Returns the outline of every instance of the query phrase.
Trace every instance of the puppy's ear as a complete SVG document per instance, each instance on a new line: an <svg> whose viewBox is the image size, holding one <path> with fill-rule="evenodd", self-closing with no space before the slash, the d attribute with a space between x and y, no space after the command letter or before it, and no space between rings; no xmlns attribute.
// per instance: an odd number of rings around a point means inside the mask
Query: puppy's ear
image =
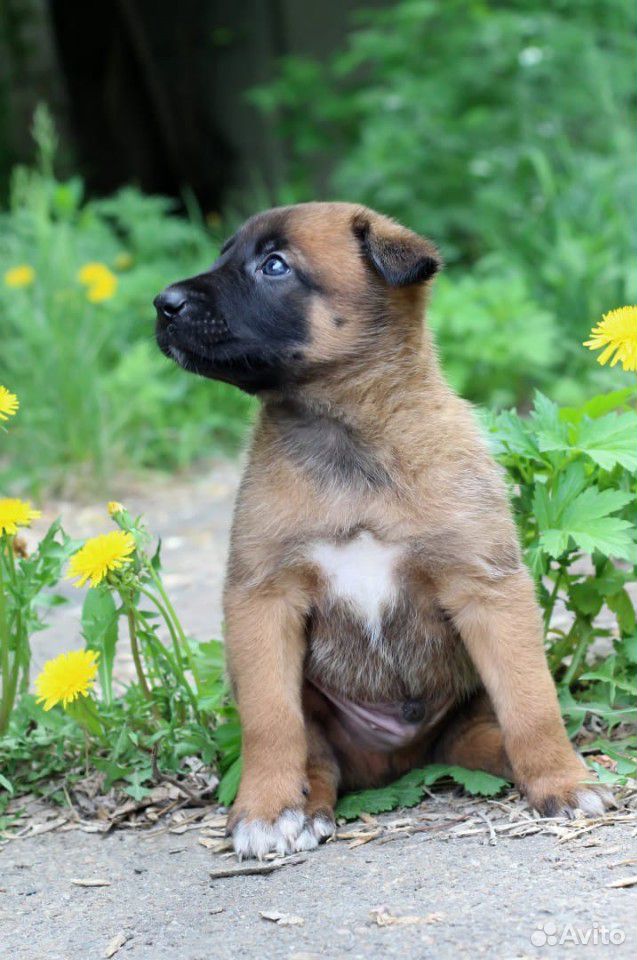
<svg viewBox="0 0 637 960"><path fill-rule="evenodd" d="M442 267L442 261L434 246L426 239L387 218L367 212L361 212L353 218L352 229L360 244L363 255L376 272L390 285L399 287L426 282Z"/></svg>

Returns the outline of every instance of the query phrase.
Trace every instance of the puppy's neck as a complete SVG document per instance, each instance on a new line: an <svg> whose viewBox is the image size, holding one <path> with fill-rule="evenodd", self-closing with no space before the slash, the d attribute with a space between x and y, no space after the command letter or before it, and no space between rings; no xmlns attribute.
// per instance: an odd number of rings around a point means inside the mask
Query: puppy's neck
<svg viewBox="0 0 637 960"><path fill-rule="evenodd" d="M280 453L324 485L377 492L402 489L417 449L421 446L419 436L435 418L430 415L448 389L440 373L433 347L428 343L415 350L411 344L395 343L388 348L379 337L376 349L347 363L321 369L320 375L264 396L263 423Z"/></svg>
<svg viewBox="0 0 637 960"><path fill-rule="evenodd" d="M417 341L399 342L389 337L379 337L370 347L344 362L322 365L300 383L289 384L262 396L266 415L276 419L284 410L286 419L292 417L307 422L313 419L328 420L349 430L365 442L379 440L386 429L395 435L403 418L412 422L416 410L424 411L429 404L439 402L441 390L448 389L442 377L434 348L428 336Z"/></svg>

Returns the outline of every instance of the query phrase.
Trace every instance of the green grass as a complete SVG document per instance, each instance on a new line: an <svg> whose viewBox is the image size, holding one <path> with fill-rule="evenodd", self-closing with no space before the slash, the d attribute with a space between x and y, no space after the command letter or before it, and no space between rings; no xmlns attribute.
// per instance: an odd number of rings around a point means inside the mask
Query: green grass
<svg viewBox="0 0 637 960"><path fill-rule="evenodd" d="M84 200L81 179L58 183L53 172L55 139L46 110L37 113L34 130L38 147L37 168L14 171L10 209L0 216L0 274L15 265L28 264L36 271L34 284L15 290L0 281L0 309L3 319L3 345L0 363L0 381L20 397L21 413L0 454L0 479L5 487L31 491L103 481L117 470L143 468L173 469L238 445L253 407L249 398L226 386L186 375L160 353L154 342L153 296L170 282L206 269L215 258L219 242L199 222L172 215L173 202L126 188L107 200ZM102 303L92 303L76 275L84 264L95 261L106 265L117 276L116 294Z"/></svg>

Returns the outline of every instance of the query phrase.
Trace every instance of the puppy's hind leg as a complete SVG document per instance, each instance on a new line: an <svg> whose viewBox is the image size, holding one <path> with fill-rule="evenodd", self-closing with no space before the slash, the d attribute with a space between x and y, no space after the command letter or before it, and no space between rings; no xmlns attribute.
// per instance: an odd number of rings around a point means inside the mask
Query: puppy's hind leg
<svg viewBox="0 0 637 960"><path fill-rule="evenodd" d="M436 762L462 766L468 769L483 770L494 775L509 779L514 777L504 746L503 735L492 705L486 692L482 691L474 696L470 701L451 717L433 746L432 759Z"/></svg>
<svg viewBox="0 0 637 960"><path fill-rule="evenodd" d="M307 719L306 724L306 731L308 747L307 769L308 795L305 807L306 815L306 822L303 830L296 842L296 850L312 849L335 833L334 807L336 802L340 775L338 762L322 728L317 720Z"/></svg>

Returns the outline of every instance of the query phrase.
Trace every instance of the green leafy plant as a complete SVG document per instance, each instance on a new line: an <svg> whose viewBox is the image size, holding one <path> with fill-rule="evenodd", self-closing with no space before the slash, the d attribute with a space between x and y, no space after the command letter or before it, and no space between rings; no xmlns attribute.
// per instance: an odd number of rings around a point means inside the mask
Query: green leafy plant
<svg viewBox="0 0 637 960"><path fill-rule="evenodd" d="M553 375L558 337L555 319L534 302L523 273L511 271L506 275L496 275L494 271L483 266L462 277L449 278L443 274L437 281L428 312L428 323L436 335L446 376L458 392L477 401L497 407L525 403L534 384L550 382ZM506 288L506 298L501 294Z"/></svg>
<svg viewBox="0 0 637 960"><path fill-rule="evenodd" d="M24 555L24 546L15 534L7 532L6 518L10 507L21 502L13 500L0 500L0 676L2 683L2 694L0 698L0 737L6 732L17 695L22 695L28 690L30 673L32 635L43 628L42 607L64 602L62 598L48 591L58 583L64 564L70 555L71 541L62 531L58 522L53 523L32 554Z"/></svg>
<svg viewBox="0 0 637 960"><path fill-rule="evenodd" d="M635 541L636 498L634 474L637 464L637 412L624 406L634 393L625 389L595 398L580 408L560 408L538 393L531 416L524 419L509 411L491 419L491 431L500 461L505 465L513 486L513 500L529 567L535 575L544 612L549 662L557 679L563 708L572 735L579 731L587 714L593 714L611 729L635 715L631 699L637 692L634 676L637 653L635 610L626 586L635 579L636 546ZM563 628L551 624L557 604L562 603L570 615L570 624ZM595 656L596 646L603 654Z"/></svg>
<svg viewBox="0 0 637 960"><path fill-rule="evenodd" d="M337 803L336 814L346 820L357 819L362 813L375 814L392 810L401 807L413 807L421 802L428 788L442 781L450 781L462 787L470 794L484 796L495 796L508 786L508 781L482 771L472 771L455 765L431 764L424 768L412 770L386 787L353 792L342 797Z"/></svg>
<svg viewBox="0 0 637 960"><path fill-rule="evenodd" d="M175 217L173 200L146 196L130 186L103 200L86 199L81 178L60 182L54 175L56 139L49 115L43 107L35 113L34 132L38 153L35 169L17 168L13 173L9 210L0 213L0 309L3 320L2 376L22 397L24 409L20 422L4 444L0 464L0 479L18 490L87 484L123 468L182 466L198 457L235 444L243 435L252 404L246 396L224 385L183 376L156 348L152 296L172 281L208 269L219 245L197 218Z"/></svg>
<svg viewBox="0 0 637 960"><path fill-rule="evenodd" d="M45 779L63 771L70 782L86 774L86 763L103 774L106 791L117 781L136 801L147 795L158 770L179 773L184 757L195 755L211 768L236 769L240 748L240 729L224 676L223 646L217 641L198 642L186 636L162 582L159 550L151 556L146 550L150 538L139 517L134 520L119 503L110 506L119 530L88 541L71 555L70 575L91 579L95 584L86 592L82 612L82 631L86 648L49 660L36 680L37 699L27 692L26 683L6 736L0 743L4 774L3 785L10 795L43 787ZM114 691L113 671L117 647L126 633L130 642L136 678L121 695ZM67 769L59 752L49 755L52 742L63 740ZM219 787L222 795L233 775ZM97 673L99 694L94 686Z"/></svg>
<svg viewBox="0 0 637 960"><path fill-rule="evenodd" d="M635 302L634 256L636 237L630 202L635 190L635 132L630 120L635 79L634 36L635 8L628 0L540 5L532 1L401 0L386 7L358 12L344 47L321 62L304 57L283 58L274 81L253 91L250 99L273 121L288 150L280 196L283 202L339 196L377 208L436 240L451 270L473 275L478 264L491 304L498 288L501 308L516 325L520 285L527 322L537 316L539 352L547 350L546 316L562 335L551 344L552 369L568 376L553 377L551 396L563 403L581 402L591 392L609 389L610 377L586 364L577 346L590 323L608 304ZM479 365L491 354L489 345L470 336L448 345L454 378L471 399L483 400L488 382L481 369L473 380L476 344ZM548 368L531 361L526 376L514 353L511 380L522 373L519 386L496 376L496 395L506 404L543 386ZM462 314L477 316L486 339L490 324L467 302L456 314L456 326L464 326ZM500 326L495 323L493 351L499 352ZM510 277L518 287L509 303ZM481 294L476 281L466 292ZM530 323L522 339L533 335Z"/></svg>

